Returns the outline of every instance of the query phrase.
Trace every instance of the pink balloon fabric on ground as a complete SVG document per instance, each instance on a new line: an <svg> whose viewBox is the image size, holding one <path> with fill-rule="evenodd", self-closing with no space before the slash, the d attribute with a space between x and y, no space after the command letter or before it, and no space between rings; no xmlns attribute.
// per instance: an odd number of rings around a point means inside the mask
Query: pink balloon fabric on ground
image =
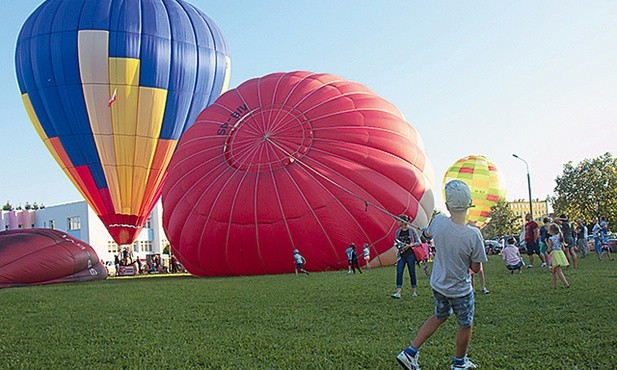
<svg viewBox="0 0 617 370"><path fill-rule="evenodd" d="M396 225L393 216L404 213L410 216L415 226L422 227L428 223L433 209L433 174L418 133L403 117L397 108L364 86L333 75L300 71L288 73L277 73L250 80L223 95L201 113L194 124L183 136L170 164L168 177L163 187L163 223L174 254L192 274L200 276L223 276L289 273L294 271L293 249L298 249L307 261L305 268L312 272L345 268L348 260L345 251L351 241L357 245L370 244L372 266L391 265L396 261L391 246Z"/></svg>
<svg viewBox="0 0 617 370"><path fill-rule="evenodd" d="M70 282L101 280L107 278L107 270L101 262L93 248L89 245L64 233L49 229L21 229L0 232L0 288Z"/></svg>

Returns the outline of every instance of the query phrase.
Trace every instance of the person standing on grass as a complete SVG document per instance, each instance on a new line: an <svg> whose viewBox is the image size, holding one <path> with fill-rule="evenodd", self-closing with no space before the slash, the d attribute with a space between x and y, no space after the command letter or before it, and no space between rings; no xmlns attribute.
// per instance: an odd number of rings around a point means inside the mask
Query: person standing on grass
<svg viewBox="0 0 617 370"><path fill-rule="evenodd" d="M363 248L363 257L365 261L365 266L366 270L370 270L370 263L369 265L370 257L370 251L368 243L364 243Z"/></svg>
<svg viewBox="0 0 617 370"><path fill-rule="evenodd" d="M348 274L351 274L352 272L352 251L351 244L345 251L347 257L348 267Z"/></svg>
<svg viewBox="0 0 617 370"><path fill-rule="evenodd" d="M568 261L568 262L572 264L573 268L577 268L577 259L576 250L575 233L571 223L568 218L565 214L561 214L556 220L561 229L562 234L563 236L564 252Z"/></svg>
<svg viewBox="0 0 617 370"><path fill-rule="evenodd" d="M418 357L421 346L447 319L454 312L459 327L456 337L456 350L450 369L474 369L478 367L467 357L467 349L471 339L475 303L469 270L479 272L480 264L487 261L482 234L477 228L466 225L465 220L468 209L473 206L469 187L463 182L459 180L452 180L445 185L446 206L451 215L448 217L442 214L436 215L423 234L427 238L433 238L435 247L435 257L430 282L433 292L435 303L434 314L427 319L409 346L397 355L396 359L404 369L419 369Z"/></svg>
<svg viewBox="0 0 617 370"><path fill-rule="evenodd" d="M482 263L481 262L479 270L477 272L478 277L482 288L481 289L482 293L487 294L491 293L490 292L486 287L486 281ZM475 290L474 279L476 272L470 269L470 273L472 280L472 286Z"/></svg>
<svg viewBox="0 0 617 370"><path fill-rule="evenodd" d="M576 244L578 248L581 253L581 258L586 258L589 251L588 250L587 240L588 236L588 229L587 227L579 217L576 221L577 222L577 226L575 231L576 235Z"/></svg>
<svg viewBox="0 0 617 370"><path fill-rule="evenodd" d="M524 226L524 237L526 245L529 260L528 269L533 267L534 254L537 254L542 262L541 267L546 267L546 262L543 255L540 252L538 242L539 237L538 224L533 220L532 216L529 212L525 217L526 223Z"/></svg>
<svg viewBox="0 0 617 370"><path fill-rule="evenodd" d="M594 224L592 228L592 233L594 237L594 243L596 255L599 260L602 252L601 247L602 244L600 234L601 228L597 217L593 217L593 222Z"/></svg>
<svg viewBox="0 0 617 370"><path fill-rule="evenodd" d="M522 267L524 266L524 262L516 245L516 240L512 237L508 237L506 246L502 249L502 257L506 264L507 269L508 269L512 275L516 269L522 274Z"/></svg>
<svg viewBox="0 0 617 370"><path fill-rule="evenodd" d="M609 244L609 240L608 236L609 232L608 226L608 222L605 216L600 217L600 231L599 233L601 241L601 249L602 251L598 258L601 261L604 255L608 255L609 260L612 261L611 253Z"/></svg>
<svg viewBox="0 0 617 370"><path fill-rule="evenodd" d="M351 267L353 271L354 275L355 274L357 269L361 274L362 272L360 268L359 269L358 258L355 244L351 243L350 245L351 253Z"/></svg>
<svg viewBox="0 0 617 370"><path fill-rule="evenodd" d="M403 277L405 266L407 266L411 283L411 297L417 297L417 283L415 269L416 260L413 251L413 246L420 246L420 239L416 231L409 226L409 217L403 214L398 217L397 221L399 228L396 232L395 237L395 244L398 246L396 268L396 291L390 296L400 300L403 281Z"/></svg>
<svg viewBox="0 0 617 370"><path fill-rule="evenodd" d="M564 288L571 288L563 272L562 267L567 267L569 264L564 252L563 247L564 237L561 230L557 224L551 224L549 230L550 237L548 239L548 246L547 250L549 254L550 267L553 275L552 289L556 289L557 283L557 277L561 280Z"/></svg>
<svg viewBox="0 0 617 370"><path fill-rule="evenodd" d="M297 276L298 272L302 272L308 275L310 273L304 269L304 265L306 264L306 259L300 254L298 249L294 249L294 257L293 255L295 262L295 273Z"/></svg>
<svg viewBox="0 0 617 370"><path fill-rule="evenodd" d="M548 261L547 246L547 239L549 236L549 227L552 222L551 218L547 217L546 217L544 218L543 219L543 225L539 230L539 239L538 243L540 252L544 257L544 261Z"/></svg>

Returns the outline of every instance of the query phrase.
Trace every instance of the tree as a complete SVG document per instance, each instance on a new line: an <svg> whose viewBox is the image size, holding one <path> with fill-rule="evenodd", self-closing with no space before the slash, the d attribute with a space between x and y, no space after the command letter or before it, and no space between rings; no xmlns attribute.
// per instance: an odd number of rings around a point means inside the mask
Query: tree
<svg viewBox="0 0 617 370"><path fill-rule="evenodd" d="M486 240L495 236L519 234L517 233L520 228L520 218L512 211L508 202L504 199L501 199L492 207L491 218L489 222L481 231Z"/></svg>
<svg viewBox="0 0 617 370"><path fill-rule="evenodd" d="M564 164L563 174L556 178L555 196L549 198L556 215L565 214L571 219L580 218L588 222L594 217L604 215L611 220L617 220L617 159L608 152L599 157L584 160L575 166L570 162Z"/></svg>
<svg viewBox="0 0 617 370"><path fill-rule="evenodd" d="M11 205L9 201L7 201L6 204L3 205L2 208L3 211L11 211L13 210L13 206Z"/></svg>

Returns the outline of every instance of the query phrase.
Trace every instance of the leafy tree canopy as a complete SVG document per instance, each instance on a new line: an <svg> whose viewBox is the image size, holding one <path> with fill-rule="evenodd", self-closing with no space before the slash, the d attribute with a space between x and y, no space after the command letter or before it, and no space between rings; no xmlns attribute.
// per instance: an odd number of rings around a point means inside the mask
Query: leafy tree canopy
<svg viewBox="0 0 617 370"><path fill-rule="evenodd" d="M497 236L518 234L520 227L520 219L512 210L508 202L504 199L501 199L492 207L491 218L489 222L481 231L485 239L488 239Z"/></svg>
<svg viewBox="0 0 617 370"><path fill-rule="evenodd" d="M565 214L572 220L580 218L587 222L591 221L593 217L604 215L613 221L617 221L617 159L608 152L601 156L591 159L586 159L574 166L571 162L564 164L563 173L555 179L556 183L555 194L550 200L556 215Z"/></svg>

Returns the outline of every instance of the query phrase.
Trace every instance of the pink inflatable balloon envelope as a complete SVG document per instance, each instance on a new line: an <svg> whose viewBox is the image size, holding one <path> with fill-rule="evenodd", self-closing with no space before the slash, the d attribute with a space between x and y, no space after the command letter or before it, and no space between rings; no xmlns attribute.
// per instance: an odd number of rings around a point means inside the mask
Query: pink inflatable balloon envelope
<svg viewBox="0 0 617 370"><path fill-rule="evenodd" d="M406 213L418 227L427 225L433 209L432 170L426 158L419 135L396 108L366 87L334 75L304 72L273 74L250 80L219 97L213 105L205 109L183 136L170 164L168 177L163 187L163 222L173 252L191 273L201 276L246 275L294 272L293 250L298 248L307 261L306 268L312 271L333 270L347 267L345 250L351 242L370 245L373 266L394 264L394 255L390 253L395 223L392 214Z"/></svg>
<svg viewBox="0 0 617 370"><path fill-rule="evenodd" d="M87 244L64 233L55 230L45 229L21 229L0 232L0 288L68 282L100 280L107 278L107 270L101 262L93 248Z"/></svg>

